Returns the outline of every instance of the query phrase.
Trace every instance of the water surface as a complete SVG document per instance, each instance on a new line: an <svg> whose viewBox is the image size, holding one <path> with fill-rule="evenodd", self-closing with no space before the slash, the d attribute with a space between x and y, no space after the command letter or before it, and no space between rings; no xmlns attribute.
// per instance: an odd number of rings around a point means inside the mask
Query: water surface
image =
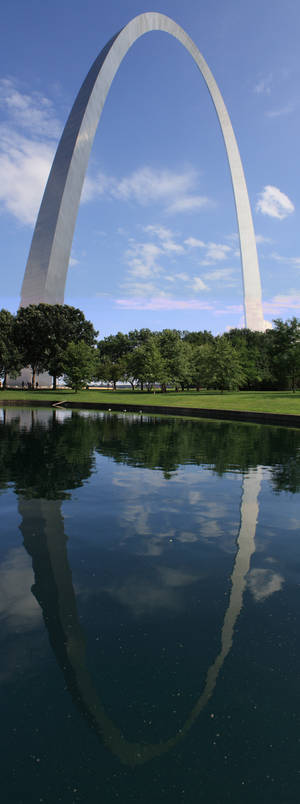
<svg viewBox="0 0 300 804"><path fill-rule="evenodd" d="M296 802L299 797L299 713L300 505L300 432L293 429L235 423L115 414L5 408L0 412L1 566L0 574L2 741L2 801L7 802L57 802L118 802L199 802Z"/></svg>

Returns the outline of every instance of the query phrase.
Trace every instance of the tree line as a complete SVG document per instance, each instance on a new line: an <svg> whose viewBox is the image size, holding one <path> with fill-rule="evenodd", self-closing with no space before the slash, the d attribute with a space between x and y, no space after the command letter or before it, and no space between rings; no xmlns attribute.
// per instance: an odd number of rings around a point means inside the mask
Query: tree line
<svg viewBox="0 0 300 804"><path fill-rule="evenodd" d="M0 310L0 374L5 388L8 376L15 377L24 366L31 366L33 387L35 387L37 373L47 372L52 376L54 390L58 378L63 377L66 383L76 391L93 380L111 383L115 389L118 381L130 383L131 387L152 390L159 386L163 393L169 385L181 390L206 388L221 390L296 390L300 382L300 321L295 317L284 322L280 319L274 319L273 328L264 333L243 329L232 329L222 335L214 336L207 330L194 332L166 329L155 333L148 328L135 329L126 334L120 332L100 339L91 322L86 320L82 311L67 305L38 304L19 309L15 316L6 310Z"/></svg>

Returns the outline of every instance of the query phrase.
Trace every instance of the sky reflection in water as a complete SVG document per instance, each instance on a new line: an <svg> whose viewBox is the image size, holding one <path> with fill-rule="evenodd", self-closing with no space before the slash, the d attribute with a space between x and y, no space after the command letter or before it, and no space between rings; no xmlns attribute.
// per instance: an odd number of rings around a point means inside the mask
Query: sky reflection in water
<svg viewBox="0 0 300 804"><path fill-rule="evenodd" d="M0 468L2 517L0 599L2 662L1 674L4 718L2 757L5 801L106 801L189 801L193 800L226 801L296 801L299 782L297 756L299 725L298 689L299 543L300 434L297 430L230 423L101 414L81 414L62 411L5 408L0 427Z"/></svg>

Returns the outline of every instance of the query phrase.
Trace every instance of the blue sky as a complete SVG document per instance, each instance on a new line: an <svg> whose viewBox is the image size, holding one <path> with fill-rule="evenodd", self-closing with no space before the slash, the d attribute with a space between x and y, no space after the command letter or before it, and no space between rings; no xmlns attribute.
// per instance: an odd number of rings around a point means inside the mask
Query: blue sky
<svg viewBox="0 0 300 804"><path fill-rule="evenodd" d="M154 0L148 7L138 0L83 0L12 0L2 9L0 61L0 238L2 277L0 306L15 312L19 304L20 290L37 212L58 140L79 87L95 57L110 37L135 15L151 10L168 14L185 29L202 52L220 88L234 128L244 168L257 236L265 319L300 317L300 137L299 61L300 0L209 0ZM234 202L225 149L215 111L202 76L182 46L166 33L154 32L142 37L126 55L110 91L95 139L78 216L64 302L80 307L102 335L138 327L223 331L234 326L243 326L242 279Z"/></svg>

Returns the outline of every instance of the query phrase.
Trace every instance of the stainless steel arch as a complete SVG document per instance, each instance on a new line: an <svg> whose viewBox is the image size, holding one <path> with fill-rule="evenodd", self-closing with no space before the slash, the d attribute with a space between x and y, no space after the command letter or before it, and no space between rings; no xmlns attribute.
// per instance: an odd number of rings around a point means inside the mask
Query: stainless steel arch
<svg viewBox="0 0 300 804"><path fill-rule="evenodd" d="M53 163L38 215L22 286L21 306L40 302L63 303L66 278L80 197L91 149L104 104L113 79L125 55L135 41L145 33L156 30L165 31L180 41L193 58L205 80L217 113L225 143L231 174L235 200L241 248L245 315L245 325L251 329L263 331L266 327L263 316L260 277L253 223L247 189L239 151L229 116L220 91L205 60L192 40L180 26L167 16L156 12L148 12L135 17L115 36L108 43L95 60L78 94L63 132Z"/></svg>

